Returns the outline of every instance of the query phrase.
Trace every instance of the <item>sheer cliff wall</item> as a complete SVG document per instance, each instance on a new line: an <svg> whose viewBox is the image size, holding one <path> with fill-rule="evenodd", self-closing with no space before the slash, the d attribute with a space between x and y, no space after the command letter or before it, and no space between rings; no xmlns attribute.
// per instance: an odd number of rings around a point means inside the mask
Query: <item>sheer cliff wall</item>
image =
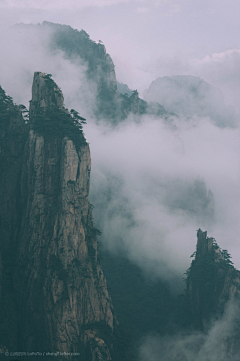
<svg viewBox="0 0 240 361"><path fill-rule="evenodd" d="M197 243L196 252L193 254L194 258L190 267L187 272L186 285L187 285L186 294L186 304L188 309L189 319L193 327L205 331L211 319L220 317L223 313L228 301L234 301L239 302L240 298L240 272L234 268L229 255L226 250L221 250L214 238L207 236L207 232L200 229L197 232Z"/></svg>
<svg viewBox="0 0 240 361"><path fill-rule="evenodd" d="M111 302L99 260L96 237L97 231L94 227L90 203L88 199L91 162L89 147L82 133L78 144L67 136L63 136L65 127L73 129L75 124L64 105L61 91L50 77L43 73L38 72L34 75L29 123L25 125L21 115L15 118L25 135L21 140L18 149L12 137L10 124L7 142L3 143L6 135L2 135L2 152L6 153L9 146L9 157L4 164L12 157L12 167L7 166L6 171L1 174L2 191L5 195L1 199L0 283L11 301L11 315L1 315L6 322L0 326L0 333L8 332L10 337L0 338L1 349L10 351L13 347L21 351L36 352L58 352L75 353L83 360L110 360L113 349L112 337L115 323ZM52 121L58 121L62 128L57 130L49 131ZM64 360L73 360L74 356L63 356ZM1 291L2 310L6 307ZM66 119L67 123L60 122L59 116ZM13 323L9 332L9 316ZM13 262L8 268L8 261Z"/></svg>

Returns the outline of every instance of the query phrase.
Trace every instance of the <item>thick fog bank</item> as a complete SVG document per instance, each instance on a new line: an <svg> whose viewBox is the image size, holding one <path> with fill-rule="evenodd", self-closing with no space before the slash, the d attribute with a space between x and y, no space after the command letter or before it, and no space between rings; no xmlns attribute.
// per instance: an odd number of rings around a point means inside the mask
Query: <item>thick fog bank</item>
<svg viewBox="0 0 240 361"><path fill-rule="evenodd" d="M199 227L208 230L209 235L215 237L222 248L227 248L232 255L236 267L240 267L239 260L238 238L239 226L238 218L240 173L239 166L239 129L220 129L204 118L187 123L183 120L177 119L178 130L174 130L163 122L146 117L141 123L126 122L114 130L101 126L90 124L84 129L91 148L92 160L92 168L90 198L95 207L94 211L95 223L102 232L102 242L113 251L124 249L130 259L153 274L169 280L177 275L181 276L189 265L189 257L196 248L196 231Z"/></svg>
<svg viewBox="0 0 240 361"><path fill-rule="evenodd" d="M214 125L208 117L175 118L175 123L170 126L163 120L144 117L138 124L130 117L116 128L101 124L96 125L96 120L92 118L96 105L96 85L88 80L86 75L87 65L77 56L69 56L53 47L51 41L54 32L50 26L13 27L0 34L1 53L0 66L0 84L17 104L22 103L27 106L31 96L32 79L34 70L52 74L53 78L63 91L66 106L77 110L89 122L84 130L87 140L90 144L92 163L90 198L95 207L94 211L95 223L102 233L102 242L110 251L124 250L130 259L145 269L151 274L168 280L182 275L190 263L189 257L195 249L196 241L196 230L200 227L208 230L209 235L215 237L222 248L229 249L236 267L240 268L240 252L238 243L239 227L239 182L240 178L239 161L239 129L221 128Z"/></svg>
<svg viewBox="0 0 240 361"><path fill-rule="evenodd" d="M158 102L164 106L167 111L175 113L181 116L190 117L196 115L200 117L210 117L210 118L214 124L220 127L238 127L240 118L233 106L226 106L225 103L223 94L220 89L213 87L205 81L198 77L182 75L176 76L168 76L157 78L144 93L144 99L148 101L153 101Z"/></svg>

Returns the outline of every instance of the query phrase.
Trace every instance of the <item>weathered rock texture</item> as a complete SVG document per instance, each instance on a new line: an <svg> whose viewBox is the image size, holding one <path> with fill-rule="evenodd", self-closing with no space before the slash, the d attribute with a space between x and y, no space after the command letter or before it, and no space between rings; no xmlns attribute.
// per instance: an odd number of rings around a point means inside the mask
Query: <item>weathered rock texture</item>
<svg viewBox="0 0 240 361"><path fill-rule="evenodd" d="M20 112L16 109L14 121L9 123L9 134L2 132L1 150L4 160L5 171L1 173L1 202L0 285L2 310L7 308L3 297L7 296L10 301L11 313L1 317L4 321L0 328L3 337L0 340L0 348L5 349L32 352L59 352L58 360L75 360L69 353L76 353L76 359L87 360L110 360L113 353L113 343L112 339L115 321L105 279L99 261L96 236L98 231L94 228L90 203L88 199L90 170L91 164L89 147L85 140L78 148L71 139L54 134L49 137L35 131L34 123L42 118L36 118L39 112L43 115L50 111L61 110L67 112L63 105L63 97L59 88L46 74L37 72L34 76L29 124L25 125ZM11 133L15 128L19 134ZM3 335L7 330L8 338ZM9 320L12 326L9 332Z"/></svg>
<svg viewBox="0 0 240 361"><path fill-rule="evenodd" d="M187 276L186 281L187 285L186 296L187 307L192 325L196 328L204 331L212 317L217 317L221 316L228 301L234 301L238 302L240 295L240 272L233 267L230 257L226 250L221 250L213 237L207 237L207 232L202 232L200 228L197 233L197 246L194 259L190 267L187 272Z"/></svg>

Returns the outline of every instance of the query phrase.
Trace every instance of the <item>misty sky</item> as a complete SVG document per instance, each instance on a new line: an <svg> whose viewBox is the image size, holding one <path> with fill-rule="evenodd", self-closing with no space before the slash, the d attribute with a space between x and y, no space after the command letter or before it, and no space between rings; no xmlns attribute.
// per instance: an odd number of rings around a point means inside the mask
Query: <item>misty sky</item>
<svg viewBox="0 0 240 361"><path fill-rule="evenodd" d="M227 104L234 105L240 113L238 102L240 71L239 63L240 53L240 2L236 0L140 0L131 1L125 0L48 0L0 0L0 26L12 25L20 22L36 24L45 20L70 25L78 30L83 29L88 32L91 38L96 41L102 40L115 63L118 80L127 84L133 89L138 89L141 93L159 76L185 74L198 75L211 84L220 87L224 93Z"/></svg>
<svg viewBox="0 0 240 361"><path fill-rule="evenodd" d="M194 117L189 121L180 117L176 120L178 129L174 131L162 121L146 116L138 124L130 118L114 129L104 124L97 125L91 117L96 95L86 76L86 65L74 59L67 59L61 51L52 54L48 50L50 33L47 29L41 32L36 28L24 34L17 34L18 30L8 30L15 23L36 24L45 21L69 25L78 30L84 29L94 41L102 41L113 60L118 81L125 83L132 89L137 89L142 97L151 83L159 77L175 75L191 75L200 77L210 84L221 89L227 106L232 105L240 114L240 0L235 0L22 0L0 0L0 84L17 104L22 103L27 106L31 96L31 87L34 70L53 74L53 78L63 91L66 107L77 109L88 121L83 130L90 145L92 164L90 194L90 200L95 207L93 212L95 225L102 231L102 242L110 251L124 250L131 261L154 275L175 284L176 278L179 286L178 291L182 291L181 278L192 260L188 257L196 250L196 230L200 227L216 239L220 246L230 252L236 268L240 269L239 225L240 181L240 128L218 127L207 117ZM220 349L225 336L231 334L236 319L234 305L230 305L223 319L213 324L206 336L198 333L189 336L179 335L174 339L147 338L143 343L140 350L141 361L155 361L160 359L169 361L169 356L184 355L186 360L209 361L225 361L229 357ZM184 201L189 206L200 198L192 191L197 183L200 193L213 191L215 206L215 221L207 224L205 217L193 216L190 211L172 205ZM198 352L194 349L196 342L202 345ZM187 197L193 193L195 197L194 202ZM219 113L224 108L219 103Z"/></svg>
<svg viewBox="0 0 240 361"><path fill-rule="evenodd" d="M216 223L209 229L209 235L215 237L222 248L227 248L232 255L236 267L240 268L239 227L239 182L240 178L239 157L239 129L220 129L206 119L196 119L190 124L178 123L178 132L173 133L161 123L147 117L138 125L129 120L114 131L94 125L87 113L93 105L95 95L85 77L86 65L65 58L61 52L50 54L47 50L49 39L48 31L40 33L36 28L23 35L9 30L9 26L22 22L35 24L44 20L70 25L78 30L84 29L94 41L102 40L115 65L117 80L128 84L130 88L139 90L141 95L158 76L183 75L201 76L205 81L222 89L226 105L232 105L240 112L239 98L240 90L240 53L239 26L240 5L238 0L229 1L225 0L139 1L94 0L86 1L0 0L0 84L15 101L27 105L30 99L33 71L41 71L53 74L53 78L62 89L67 107L75 109L89 121L84 131L90 144L92 162L91 185L91 198L96 207L94 217L102 233L102 239L114 249L122 243L131 259L138 264L155 268L154 272L167 280L178 273L180 278L190 263L189 255L195 251L196 230L207 225L179 210L172 210L166 200L175 188L175 202L184 191L190 189L195 180L205 179L207 189L214 193ZM105 204L109 188L114 194L111 201ZM101 202L105 205L103 213Z"/></svg>

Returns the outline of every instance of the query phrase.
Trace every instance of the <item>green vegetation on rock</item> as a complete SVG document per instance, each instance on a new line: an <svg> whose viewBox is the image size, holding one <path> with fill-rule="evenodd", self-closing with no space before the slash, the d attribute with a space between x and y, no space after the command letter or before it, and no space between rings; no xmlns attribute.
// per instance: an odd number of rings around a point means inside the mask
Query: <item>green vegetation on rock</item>
<svg viewBox="0 0 240 361"><path fill-rule="evenodd" d="M15 107L14 106L12 98L5 93L5 92L0 85L0 131L3 130L5 130L6 131L9 125L10 117L16 116L17 115L17 111Z"/></svg>
<svg viewBox="0 0 240 361"><path fill-rule="evenodd" d="M188 270L186 271L184 280L187 286L186 295L186 306L188 310L188 323L194 325L199 329L203 329L203 321L208 320L212 317L217 317L223 314L226 302L229 300L229 288L239 274L239 273L234 267L229 253L225 250L221 250L215 240L216 239L206 237L206 232L202 232L199 230L203 238L200 238L199 247L197 250L191 257L195 256Z"/></svg>
<svg viewBox="0 0 240 361"><path fill-rule="evenodd" d="M76 111L72 109L69 114L67 111L58 108L53 109L40 110L36 116L34 117L33 126L34 131L48 140L54 137L57 138L62 138L67 137L72 140L78 150L82 144L86 143L85 137L84 137L82 125L86 123L84 118L80 117Z"/></svg>

